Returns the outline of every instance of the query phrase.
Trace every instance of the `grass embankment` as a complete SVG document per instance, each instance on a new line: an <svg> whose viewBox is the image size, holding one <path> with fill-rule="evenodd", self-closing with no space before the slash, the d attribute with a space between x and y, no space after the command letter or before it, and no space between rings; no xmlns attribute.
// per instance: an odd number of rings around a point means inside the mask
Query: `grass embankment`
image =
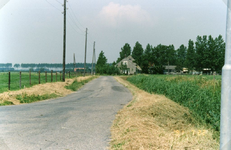
<svg viewBox="0 0 231 150"><path fill-rule="evenodd" d="M128 104L124 108L118 112L111 128L112 140L110 143L110 149L118 150L123 149L141 149L145 150L152 149L177 149L181 150L192 149L203 149L210 150L219 149L219 142L213 138L214 130L206 127L208 126L202 124L192 115L187 107L184 107L162 95L152 94L146 92L138 88L132 84L125 80L117 76L116 79L127 87L133 94L133 100Z"/></svg>
<svg viewBox="0 0 231 150"><path fill-rule="evenodd" d="M220 115L221 93L221 80L219 79L213 80L204 76L150 76L138 75L140 76L135 76L128 78L128 81L134 84L139 88L151 93L163 94L172 100L188 108L193 115L198 119L205 123L210 125L217 131L219 131L220 125Z"/></svg>
<svg viewBox="0 0 231 150"><path fill-rule="evenodd" d="M36 85L32 87L28 88L25 88L17 91L13 91L5 92L0 94L0 106L5 105L15 105L23 103L29 103L44 100L59 97L65 96L77 90L83 85L93 79L97 77L97 76L91 77L93 76L88 76L84 77L79 77L71 79L66 79L66 82L47 83L43 84Z"/></svg>

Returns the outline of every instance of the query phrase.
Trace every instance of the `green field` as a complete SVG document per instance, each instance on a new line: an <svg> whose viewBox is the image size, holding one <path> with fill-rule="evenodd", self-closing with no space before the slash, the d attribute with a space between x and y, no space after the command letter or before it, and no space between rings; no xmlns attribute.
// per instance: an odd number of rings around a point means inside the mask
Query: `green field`
<svg viewBox="0 0 231 150"><path fill-rule="evenodd" d="M33 72L31 74L31 85L30 82L29 72L22 72L21 75L21 88L28 87L30 87L34 85L39 84L39 73ZM12 91L21 89L20 88L20 76L19 72L11 72L10 79L11 84L10 85L10 90ZM0 73L0 93L2 93L6 91L8 91L9 74L7 73ZM40 73L40 82L41 84L46 83L46 81L47 79L47 82L51 82L51 72L47 73L47 78L46 78L45 73ZM56 78L56 73L55 71L52 75L52 82L57 82L61 81L62 80L62 73L61 76L61 80L60 79L60 73L57 73L57 81ZM70 74L70 78L75 77L75 75L76 74L72 73ZM69 74L66 74L66 78L69 78Z"/></svg>
<svg viewBox="0 0 231 150"><path fill-rule="evenodd" d="M221 93L221 76L207 76L177 75L173 76L169 75L139 75L135 76L130 76L127 80L135 85L139 88L144 90L150 93L162 94L174 101L186 107L188 107L191 113L200 120L213 128L214 130L219 131L220 125L220 115Z"/></svg>

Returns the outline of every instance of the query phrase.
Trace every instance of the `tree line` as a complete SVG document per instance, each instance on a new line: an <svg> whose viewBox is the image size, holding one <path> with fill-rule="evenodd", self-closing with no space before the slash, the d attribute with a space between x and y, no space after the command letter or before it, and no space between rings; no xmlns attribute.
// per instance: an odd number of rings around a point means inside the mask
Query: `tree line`
<svg viewBox="0 0 231 150"><path fill-rule="evenodd" d="M212 72L217 71L215 72L221 73L222 68L224 64L225 47L225 43L221 35L215 38L210 35L209 36L203 35L205 36L197 36L196 41L189 39L187 47L183 44L177 49L175 49L174 45L164 45L160 44L156 46L149 45L148 43L145 49L143 49L142 45L137 41L134 46L132 51L130 44L126 43L121 49L120 55L116 62L119 62L126 57L130 55L134 58L136 63L141 67L143 73L153 73L162 74L164 69L163 66L172 65L176 66L176 71L181 71L185 68L188 68L189 72L192 72L193 70L201 72L205 68L210 68Z"/></svg>
<svg viewBox="0 0 231 150"><path fill-rule="evenodd" d="M21 68L19 67L24 68L62 68L63 66L63 64L61 63L21 63L23 64L16 63L15 65L14 63L14 68ZM9 68L13 66L12 63L7 63L9 64L0 64L0 68L1 67ZM76 63L75 66L77 68L84 68L84 63ZM74 67L74 63L68 63L64 66L67 68L72 68ZM92 64L90 63L86 63L87 67L91 67Z"/></svg>

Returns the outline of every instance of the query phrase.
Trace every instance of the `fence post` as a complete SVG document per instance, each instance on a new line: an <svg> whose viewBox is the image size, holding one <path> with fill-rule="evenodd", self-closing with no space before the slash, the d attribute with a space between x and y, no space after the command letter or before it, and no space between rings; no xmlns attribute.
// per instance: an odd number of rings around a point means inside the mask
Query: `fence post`
<svg viewBox="0 0 231 150"><path fill-rule="evenodd" d="M40 71L38 72L39 74L39 85L40 83Z"/></svg>
<svg viewBox="0 0 231 150"><path fill-rule="evenodd" d="M19 74L20 74L19 82L19 86L21 90L21 70Z"/></svg>
<svg viewBox="0 0 231 150"><path fill-rule="evenodd" d="M45 82L47 82L47 71L45 71Z"/></svg>
<svg viewBox="0 0 231 150"><path fill-rule="evenodd" d="M10 91L10 73L9 71L8 82L8 88Z"/></svg>
<svg viewBox="0 0 231 150"><path fill-rule="evenodd" d="M56 72L56 83L57 81L57 70Z"/></svg>
<svg viewBox="0 0 231 150"><path fill-rule="evenodd" d="M61 71L60 73L60 82L61 80Z"/></svg>
<svg viewBox="0 0 231 150"><path fill-rule="evenodd" d="M30 87L31 85L31 71L29 71L29 77Z"/></svg>
<svg viewBox="0 0 231 150"><path fill-rule="evenodd" d="M69 79L70 77L70 70L69 72Z"/></svg>
<svg viewBox="0 0 231 150"><path fill-rule="evenodd" d="M53 80L53 70L51 70L51 83Z"/></svg>

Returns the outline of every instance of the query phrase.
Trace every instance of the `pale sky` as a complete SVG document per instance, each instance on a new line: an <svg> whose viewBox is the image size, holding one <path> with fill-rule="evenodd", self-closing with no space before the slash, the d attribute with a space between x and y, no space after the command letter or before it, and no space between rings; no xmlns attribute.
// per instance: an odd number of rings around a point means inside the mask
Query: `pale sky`
<svg viewBox="0 0 231 150"><path fill-rule="evenodd" d="M73 52L76 57L76 62L84 62L85 34L85 29L88 28L87 63L92 61L93 42L96 41L96 57L98 57L100 51L103 50L107 58L110 63L117 60L122 47L125 43L129 43L133 49L136 41L140 41L144 49L148 43L154 46L161 44L169 45L173 44L176 49L182 44L187 45L189 39L195 41L197 35L212 35L214 38L221 34L225 40L226 18L226 6L223 0L113 0L68 0L67 5L67 39L66 60L67 64L73 62ZM0 63L62 63L63 43L63 0L10 0L4 7L0 8Z"/></svg>

